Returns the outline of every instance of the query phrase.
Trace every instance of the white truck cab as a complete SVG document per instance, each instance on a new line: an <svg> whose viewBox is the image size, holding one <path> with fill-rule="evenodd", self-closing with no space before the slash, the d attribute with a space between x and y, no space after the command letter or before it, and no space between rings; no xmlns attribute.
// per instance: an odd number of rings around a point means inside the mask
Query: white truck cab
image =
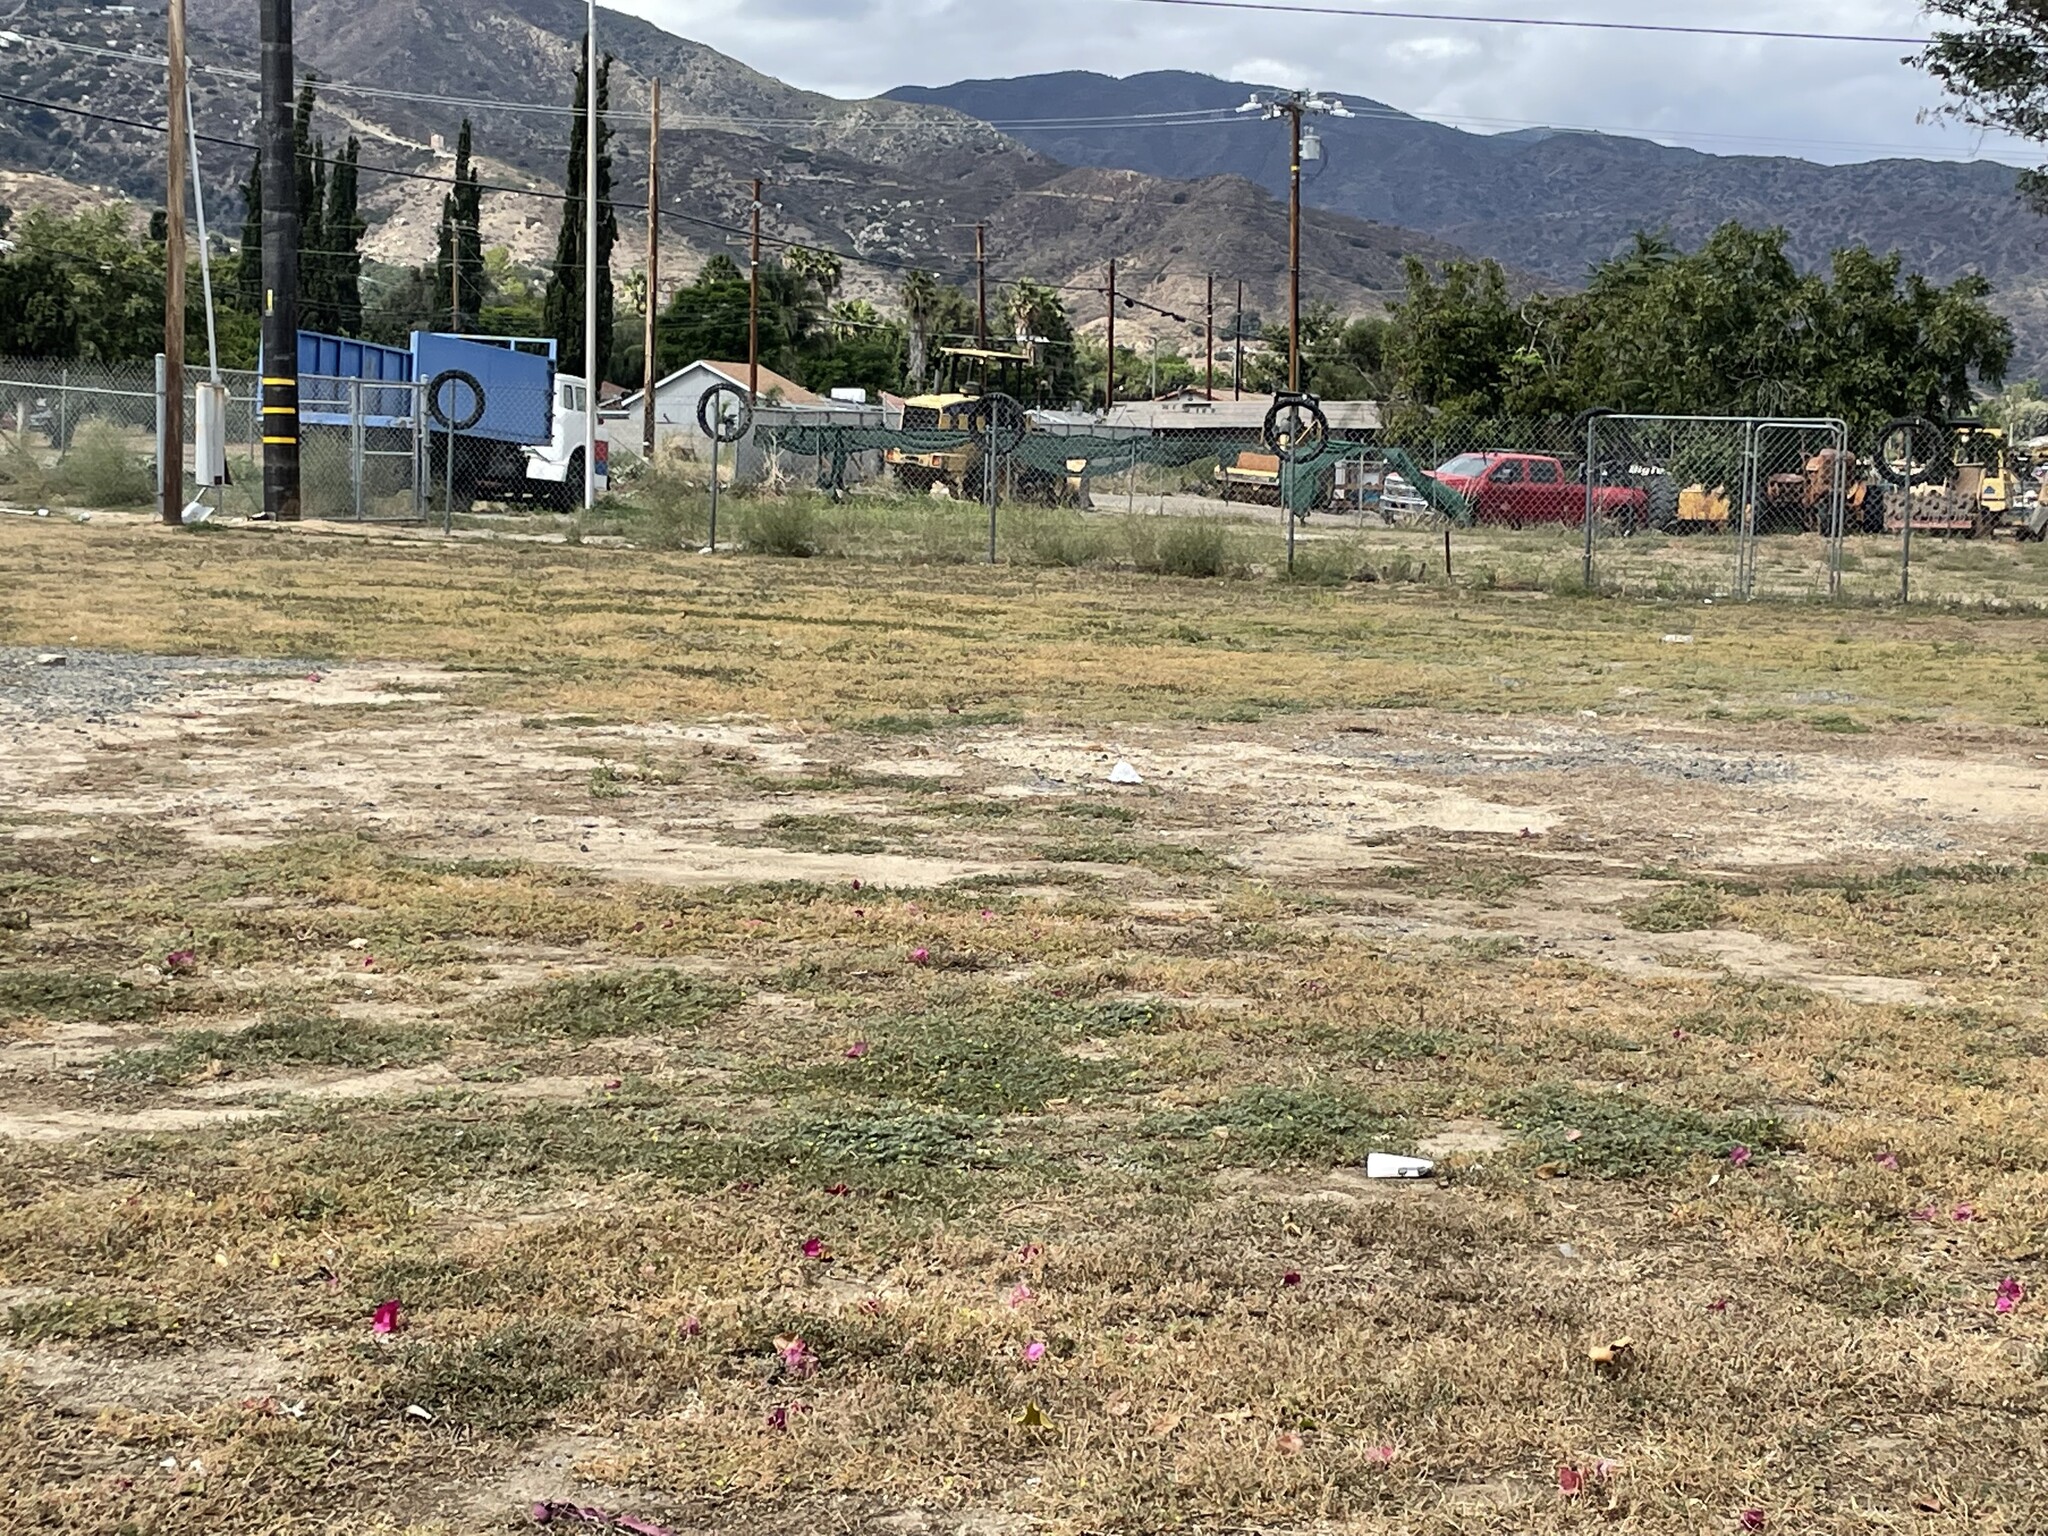
<svg viewBox="0 0 2048 1536"><path fill-rule="evenodd" d="M537 483L536 489L551 488L551 493L543 492L559 508L581 505L584 476L584 457L590 405L586 380L558 373L552 412L552 436L546 445L525 445L526 479ZM601 494L608 489L608 438L601 418L597 426L595 462L597 491Z"/></svg>

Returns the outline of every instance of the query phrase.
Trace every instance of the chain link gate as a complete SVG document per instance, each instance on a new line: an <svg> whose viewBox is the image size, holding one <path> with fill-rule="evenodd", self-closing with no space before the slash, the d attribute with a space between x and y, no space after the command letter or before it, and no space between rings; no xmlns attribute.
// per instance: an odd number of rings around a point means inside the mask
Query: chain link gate
<svg viewBox="0 0 2048 1536"><path fill-rule="evenodd" d="M1587 588L1705 600L1746 600L1757 596L1833 597L1841 594L1852 465L1846 424L1836 419L1782 420L1741 417L1692 417L1595 413L1586 422L1583 505L1584 577Z"/></svg>

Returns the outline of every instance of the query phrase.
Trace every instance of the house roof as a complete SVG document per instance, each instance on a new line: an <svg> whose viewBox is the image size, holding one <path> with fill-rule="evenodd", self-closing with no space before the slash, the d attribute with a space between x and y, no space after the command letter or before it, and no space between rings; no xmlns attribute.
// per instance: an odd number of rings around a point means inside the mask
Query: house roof
<svg viewBox="0 0 2048 1536"><path fill-rule="evenodd" d="M776 396L779 403L787 405L814 405L827 403L823 398L770 368L763 366L759 368L760 393L763 397ZM748 384L749 366L745 361L731 362L700 359L662 378L655 385L657 396L671 384L698 370L708 370L744 391ZM638 403L640 392L636 391L624 403L634 405Z"/></svg>

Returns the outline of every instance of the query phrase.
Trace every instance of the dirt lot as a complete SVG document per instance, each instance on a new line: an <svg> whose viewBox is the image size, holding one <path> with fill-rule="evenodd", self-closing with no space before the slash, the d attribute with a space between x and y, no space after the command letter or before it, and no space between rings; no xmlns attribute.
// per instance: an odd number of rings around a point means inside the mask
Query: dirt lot
<svg viewBox="0 0 2048 1536"><path fill-rule="evenodd" d="M2048 1046L2048 619L1184 581L1066 572L677 557L592 549L48 524L0 530L0 1522L0 1529L90 1533L497 1532L603 1512L678 1531L2036 1532L2047 1528ZM1366 1179L1372 1151L1434 1157L1431 1180Z"/></svg>

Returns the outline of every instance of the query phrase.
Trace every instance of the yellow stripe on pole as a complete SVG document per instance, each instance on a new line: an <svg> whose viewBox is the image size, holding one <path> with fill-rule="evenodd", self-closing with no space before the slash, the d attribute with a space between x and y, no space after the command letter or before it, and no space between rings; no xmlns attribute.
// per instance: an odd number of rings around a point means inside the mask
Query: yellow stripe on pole
<svg viewBox="0 0 2048 1536"><path fill-rule="evenodd" d="M266 377L261 378L261 383L265 386L281 386L296 387L298 379L289 377Z"/></svg>
<svg viewBox="0 0 2048 1536"><path fill-rule="evenodd" d="M276 436L266 435L261 439L265 445L295 445L299 440L293 436Z"/></svg>
<svg viewBox="0 0 2048 1536"><path fill-rule="evenodd" d="M296 415L296 406L265 406L260 408L263 415L277 414Z"/></svg>

